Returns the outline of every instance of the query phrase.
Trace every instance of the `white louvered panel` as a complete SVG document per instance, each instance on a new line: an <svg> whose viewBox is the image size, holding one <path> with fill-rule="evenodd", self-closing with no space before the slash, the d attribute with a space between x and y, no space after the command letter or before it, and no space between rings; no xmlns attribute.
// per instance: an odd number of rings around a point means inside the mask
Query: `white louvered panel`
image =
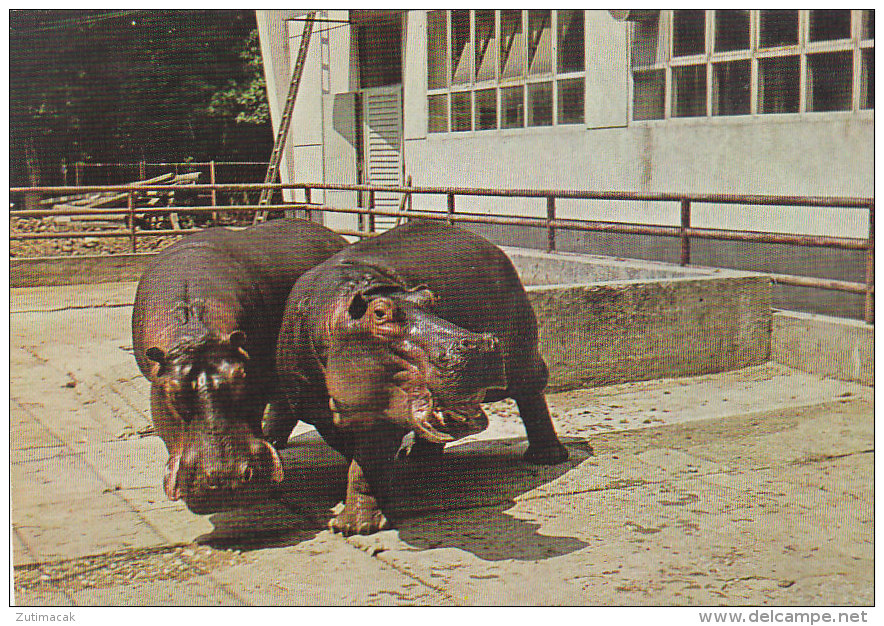
<svg viewBox="0 0 884 626"><path fill-rule="evenodd" d="M363 134L366 183L373 185L402 185L401 146L402 127L401 110L401 87L397 85L363 90L362 94L363 110ZM377 192L375 196L375 208L387 210L398 210L400 194ZM384 231L395 225L396 217L378 216L374 219L377 232Z"/></svg>

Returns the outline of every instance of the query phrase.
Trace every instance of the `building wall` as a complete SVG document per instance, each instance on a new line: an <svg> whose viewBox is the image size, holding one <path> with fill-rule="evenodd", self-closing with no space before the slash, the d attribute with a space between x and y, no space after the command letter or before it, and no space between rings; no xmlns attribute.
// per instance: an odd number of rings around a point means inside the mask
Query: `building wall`
<svg viewBox="0 0 884 626"><path fill-rule="evenodd" d="M874 111L682 119L630 122L630 78L627 57L627 27L604 10L586 11L586 127L572 126L427 134L426 11L407 11L405 19L403 110L405 175L418 185L759 194L873 196ZM355 54L351 54L350 27L329 30L324 45L315 34L296 107L286 179L355 183L356 135L353 110L356 87ZM867 212L856 210L695 205L692 225L862 237L867 232ZM285 95L298 41L301 23L283 21L304 11L257 11L275 125ZM677 203L558 202L560 216L677 224L680 215ZM507 213L526 210L535 215L545 215L545 202L458 198L459 209ZM319 199L354 206L354 194L335 193ZM415 199L415 207L437 203L441 209L445 199ZM343 20L348 11L322 11L319 15ZM354 217L335 217L333 223L352 228Z"/></svg>
<svg viewBox="0 0 884 626"><path fill-rule="evenodd" d="M873 111L661 120L629 122L630 94L626 27L603 10L589 10L586 21L587 57L586 128L563 127L436 133L426 134L427 99L418 87L426 88L426 36L406 49L406 76L415 77L407 106L405 166L415 185L430 185L703 193L771 194L817 196L873 196L874 118ZM694 227L719 227L864 237L868 229L867 213L861 210L708 206L697 205L692 215ZM561 216L675 224L680 220L678 203L559 203L556 208ZM503 213L514 211L512 200L457 199L463 209ZM522 206L535 215L545 215L544 201L526 201ZM423 24L425 34L425 12L411 11L408 20Z"/></svg>

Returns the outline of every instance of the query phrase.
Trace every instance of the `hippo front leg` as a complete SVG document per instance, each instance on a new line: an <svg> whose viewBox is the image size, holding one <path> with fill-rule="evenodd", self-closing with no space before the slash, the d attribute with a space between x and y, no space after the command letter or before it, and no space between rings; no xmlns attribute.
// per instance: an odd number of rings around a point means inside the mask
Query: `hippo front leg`
<svg viewBox="0 0 884 626"><path fill-rule="evenodd" d="M520 416L524 424L529 442L529 446L523 457L529 463L545 465L553 465L566 461L569 456L567 449L562 445L557 436L551 419L545 397L542 392L515 396L515 400L519 409Z"/></svg>
<svg viewBox="0 0 884 626"><path fill-rule="evenodd" d="M277 396L271 402L268 407L267 414L263 426L263 433L265 438L278 450L283 450L287 445L288 440L292 432L299 421L291 409L287 400L283 397Z"/></svg>
<svg viewBox="0 0 884 626"><path fill-rule="evenodd" d="M358 534L367 535L390 527L391 523L382 510L388 493L394 456L402 440L403 432L383 424L355 434L355 444L354 457L349 465L347 490L343 511L329 521L329 528L334 532L339 532L347 536Z"/></svg>

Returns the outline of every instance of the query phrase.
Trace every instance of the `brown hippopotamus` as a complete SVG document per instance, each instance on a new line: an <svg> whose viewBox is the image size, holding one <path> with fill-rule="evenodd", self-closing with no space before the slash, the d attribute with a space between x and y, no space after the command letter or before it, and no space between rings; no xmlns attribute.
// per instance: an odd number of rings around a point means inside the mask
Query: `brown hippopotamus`
<svg viewBox="0 0 884 626"><path fill-rule="evenodd" d="M138 283L132 319L133 350L139 369L151 383L151 408L153 423L169 452L164 481L165 492L172 501L182 498L194 513L207 513L238 506L248 483L283 480L283 469L275 450L261 437L262 416L276 389L275 365L276 341L289 290L301 274L345 247L346 240L320 225L300 219L279 219L239 231L216 227L184 239L161 251Z"/></svg>
<svg viewBox="0 0 884 626"><path fill-rule="evenodd" d="M283 446L298 418L313 424L328 443L351 460L344 510L330 522L330 527L345 534L370 533L386 527L389 523L381 509L386 505L389 470L404 436L412 431L427 450L484 429L488 423L479 403L514 397L530 441L524 458L531 463L557 464L569 456L557 438L543 394L549 373L537 350L537 320L511 261L499 248L465 229L440 223L413 222L350 246L305 274L296 282L288 301L278 343L277 364L281 391L291 407L268 425L267 436L278 447Z"/></svg>

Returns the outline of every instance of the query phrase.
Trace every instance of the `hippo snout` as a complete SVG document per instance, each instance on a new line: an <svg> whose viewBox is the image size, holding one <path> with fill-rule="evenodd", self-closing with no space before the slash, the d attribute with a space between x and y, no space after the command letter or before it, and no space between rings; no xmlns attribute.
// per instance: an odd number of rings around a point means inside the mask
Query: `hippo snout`
<svg viewBox="0 0 884 626"><path fill-rule="evenodd" d="M458 342L459 349L466 353L474 351L482 353L492 353L499 350L498 340L495 336L489 333L462 338Z"/></svg>
<svg viewBox="0 0 884 626"><path fill-rule="evenodd" d="M489 333L471 335L459 338L452 352L454 356L461 384L468 393L480 388L499 388L506 387L506 378L503 353L496 337Z"/></svg>
<svg viewBox="0 0 884 626"><path fill-rule="evenodd" d="M206 447L184 455L181 462L182 466L179 491L189 509L196 514L206 514L239 507L260 496L268 481L280 482L283 477L282 465L274 449L265 440L254 438L239 453L219 454L219 446Z"/></svg>

